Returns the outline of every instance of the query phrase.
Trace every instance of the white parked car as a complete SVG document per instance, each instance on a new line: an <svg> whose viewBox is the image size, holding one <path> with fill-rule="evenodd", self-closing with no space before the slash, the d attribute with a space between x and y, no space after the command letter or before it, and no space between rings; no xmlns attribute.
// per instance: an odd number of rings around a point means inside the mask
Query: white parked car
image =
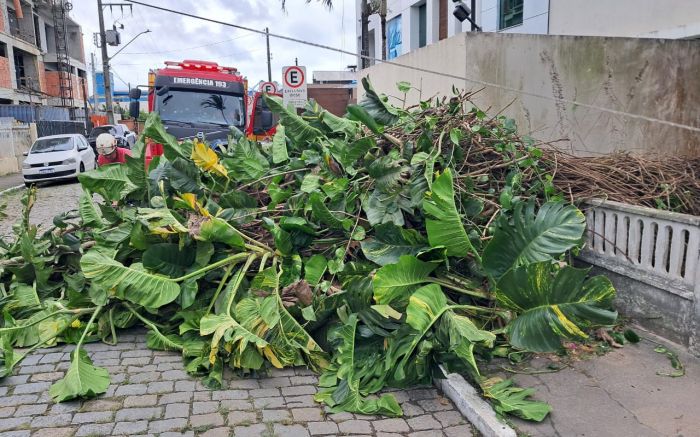
<svg viewBox="0 0 700 437"><path fill-rule="evenodd" d="M23 177L26 187L38 182L74 178L80 173L97 168L96 157L86 138L80 134L64 134L38 138L33 144L28 152L22 166Z"/></svg>

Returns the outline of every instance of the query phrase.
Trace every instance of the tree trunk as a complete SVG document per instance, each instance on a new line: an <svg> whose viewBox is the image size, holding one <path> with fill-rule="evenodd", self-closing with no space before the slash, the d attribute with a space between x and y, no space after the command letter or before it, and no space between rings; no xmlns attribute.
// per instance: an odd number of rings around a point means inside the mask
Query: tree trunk
<svg viewBox="0 0 700 437"><path fill-rule="evenodd" d="M381 0L380 7L380 18L382 38L382 60L386 60L387 42L386 27L387 5L387 0Z"/></svg>
<svg viewBox="0 0 700 437"><path fill-rule="evenodd" d="M362 0L361 5L361 56L368 56L369 54L369 19L370 13L369 0ZM361 60L361 65L362 69L368 68L370 64L368 58L362 57Z"/></svg>

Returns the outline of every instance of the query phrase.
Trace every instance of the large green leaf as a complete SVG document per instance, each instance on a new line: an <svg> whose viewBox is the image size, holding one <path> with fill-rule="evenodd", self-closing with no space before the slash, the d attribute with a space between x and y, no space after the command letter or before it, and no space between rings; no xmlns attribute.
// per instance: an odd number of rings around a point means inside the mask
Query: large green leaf
<svg viewBox="0 0 700 437"><path fill-rule="evenodd" d="M83 224L83 225L99 229L104 226L101 212L97 207L92 197L91 193L84 189L79 200L79 211Z"/></svg>
<svg viewBox="0 0 700 437"><path fill-rule="evenodd" d="M509 323L506 329L511 344L516 347L538 352L547 352L560 350L562 338L573 339L588 338L584 330L592 326L614 324L617 316L616 312L609 310L615 295L615 290L610 281L605 276L596 276L586 280L589 269L580 269L568 266L555 271L556 267L551 262L545 261L524 266L508 271L497 284L497 299L504 306L518 313L518 317Z"/></svg>
<svg viewBox="0 0 700 437"><path fill-rule="evenodd" d="M259 150L257 144L246 139L242 139L233 145L232 150L232 157L222 160L222 164L226 167L231 177L237 181L242 182L246 182L255 180L261 177L269 170L270 166L266 158Z"/></svg>
<svg viewBox="0 0 700 437"><path fill-rule="evenodd" d="M143 134L146 138L149 138L162 145L165 157L171 162L178 158L189 160L191 155L191 142L179 143L175 137L167 132L164 127L158 113L154 111L148 117L145 123Z"/></svg>
<svg viewBox="0 0 700 437"><path fill-rule="evenodd" d="M263 95L269 108L280 116L280 123L284 126L286 135L294 142L296 146L302 149L306 147L307 143L312 142L318 138L323 136L322 132L309 124L303 118L296 114L296 112L285 107L281 98L274 96Z"/></svg>
<svg viewBox="0 0 700 437"><path fill-rule="evenodd" d="M189 231L172 213L168 208L138 208L138 217L139 221L145 224L151 233L159 234L180 233L185 233Z"/></svg>
<svg viewBox="0 0 700 437"><path fill-rule="evenodd" d="M364 77L362 80L362 84L365 90L365 95L360 104L375 120L384 125L392 125L398 121L399 117L399 109L388 103L388 99L385 95L380 95L375 91L368 78Z"/></svg>
<svg viewBox="0 0 700 437"><path fill-rule="evenodd" d="M370 129L373 133L377 134L381 134L383 131L383 126L379 124L365 108L359 105L352 104L347 106L347 110L350 116L354 119L359 121Z"/></svg>
<svg viewBox="0 0 700 437"><path fill-rule="evenodd" d="M369 165L368 170L369 175L374 179L376 187L383 192L393 192L408 181L410 167L407 166L405 160L389 155L385 155L375 160Z"/></svg>
<svg viewBox="0 0 700 437"><path fill-rule="evenodd" d="M178 157L171 162L164 163L164 173L173 189L180 193L193 193L201 196L203 191L199 169L196 166L193 161Z"/></svg>
<svg viewBox="0 0 700 437"><path fill-rule="evenodd" d="M509 379L482 386L485 396L492 399L496 412L503 415L507 413L515 415L527 420L542 421L551 410L551 406L546 403L539 401L533 401L526 399L534 394L535 390L531 388L526 389L513 386L513 381Z"/></svg>
<svg viewBox="0 0 700 437"><path fill-rule="evenodd" d="M283 125L278 125L275 134L273 138L271 150L272 150L272 159L274 164L279 164L288 160L289 158L286 143L285 129Z"/></svg>
<svg viewBox="0 0 700 437"><path fill-rule="evenodd" d="M498 221L496 230L483 255L483 268L493 278L498 279L510 269L528 263L551 260L581 243L582 236L586 228L584 215L575 206L558 202L547 202L535 214L535 206L533 202L517 204L513 212L513 223L509 223L505 216Z"/></svg>
<svg viewBox="0 0 700 437"><path fill-rule="evenodd" d="M337 116L326 110L321 110L321 119L323 123L335 133L344 133L347 138L354 138L359 129L358 123L349 119Z"/></svg>
<svg viewBox="0 0 700 437"><path fill-rule="evenodd" d="M144 270L126 266L96 250L91 250L82 256L80 263L84 276L100 286L112 291L119 297L140 305L151 308L158 308L175 300L181 291L179 285L167 278L149 273Z"/></svg>
<svg viewBox="0 0 700 437"><path fill-rule="evenodd" d="M310 199L310 204L311 202L313 216L322 223L333 229L347 229L352 225L352 221L347 218L340 218L330 211L325 204L321 193L316 192L311 194Z"/></svg>
<svg viewBox="0 0 700 437"><path fill-rule="evenodd" d="M143 252L142 258L143 266L150 270L173 277L178 277L183 275L188 268L192 266L195 260L195 251L190 249L181 250L178 244L170 243L162 243L158 244L154 244L149 247Z"/></svg>
<svg viewBox="0 0 700 437"><path fill-rule="evenodd" d="M80 348L76 348L71 354L71 364L64 378L53 384L49 389L49 393L55 402L61 402L77 398L85 398L94 397L105 392L109 386L110 380L108 371L103 368L94 366L86 352Z"/></svg>
<svg viewBox="0 0 700 437"><path fill-rule="evenodd" d="M236 229L223 219L215 217L212 217L205 220L200 226L199 233L196 237L198 240L212 242L219 242L227 244L232 247L240 249L245 249L245 243L241 235Z"/></svg>
<svg viewBox="0 0 700 437"><path fill-rule="evenodd" d="M388 223L375 226L374 238L365 239L361 243L362 251L366 258L381 266L397 263L402 255L417 255L421 252L429 248L427 240L418 231L411 229L405 229L397 226L392 223Z"/></svg>
<svg viewBox="0 0 700 437"><path fill-rule="evenodd" d="M98 193L105 197L108 201L116 201L121 200L129 193L136 189L128 177L126 167L122 165L113 164L99 167L95 170L79 174L78 177L83 187L92 192Z"/></svg>
<svg viewBox="0 0 700 437"><path fill-rule="evenodd" d="M421 284L427 282L429 275L437 266L436 264L424 262L419 260L413 256L405 255L400 257L398 263L394 264L386 265L378 270L375 274L373 281L374 293L374 299L379 304L389 304L395 301L404 302L408 299L409 295Z"/></svg>
<svg viewBox="0 0 700 437"><path fill-rule="evenodd" d="M359 340L356 336L358 319L356 314L351 314L342 326L332 331L329 336L329 340L335 345L336 349L333 366L321 377L320 384L322 388L316 395L315 399L328 405L331 413L350 412L368 415L379 414L390 416L398 416L402 414L401 408L392 394L385 394L375 399L364 398L362 392L374 392L383 386L384 373L380 365L369 365L374 360L379 364L379 354L376 348L372 351L364 350L364 355L356 348ZM376 389L367 389L372 384Z"/></svg>
<svg viewBox="0 0 700 437"><path fill-rule="evenodd" d="M426 229L431 246L444 246L447 250L447 256L465 257L470 253L476 253L462 224L462 220L457 210L454 199L453 179L450 170L446 169L432 184L432 191L423 202L423 209L430 218L426 218Z"/></svg>

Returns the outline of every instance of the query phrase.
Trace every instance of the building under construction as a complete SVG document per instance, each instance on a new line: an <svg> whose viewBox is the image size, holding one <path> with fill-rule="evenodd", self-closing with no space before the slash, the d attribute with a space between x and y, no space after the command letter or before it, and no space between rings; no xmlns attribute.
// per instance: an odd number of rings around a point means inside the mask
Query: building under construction
<svg viewBox="0 0 700 437"><path fill-rule="evenodd" d="M87 81L82 30L78 24L70 18L69 13L72 8L72 3L66 0L0 0L0 104L23 104L44 105L68 108L73 115L76 109L80 112L84 106Z"/></svg>

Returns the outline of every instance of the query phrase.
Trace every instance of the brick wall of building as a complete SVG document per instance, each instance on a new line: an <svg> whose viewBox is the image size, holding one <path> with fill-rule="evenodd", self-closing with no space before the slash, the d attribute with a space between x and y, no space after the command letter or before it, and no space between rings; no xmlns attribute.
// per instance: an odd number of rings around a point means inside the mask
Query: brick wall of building
<svg viewBox="0 0 700 437"><path fill-rule="evenodd" d="M59 72L55 71L47 71L43 74L45 75L46 87L45 92L49 95L55 97L60 97ZM81 80L77 75L72 75L73 89L73 95L74 99L84 100L84 91Z"/></svg>
<svg viewBox="0 0 700 437"><path fill-rule="evenodd" d="M12 77L10 69L9 59L5 57L0 57L0 88L12 89Z"/></svg>

